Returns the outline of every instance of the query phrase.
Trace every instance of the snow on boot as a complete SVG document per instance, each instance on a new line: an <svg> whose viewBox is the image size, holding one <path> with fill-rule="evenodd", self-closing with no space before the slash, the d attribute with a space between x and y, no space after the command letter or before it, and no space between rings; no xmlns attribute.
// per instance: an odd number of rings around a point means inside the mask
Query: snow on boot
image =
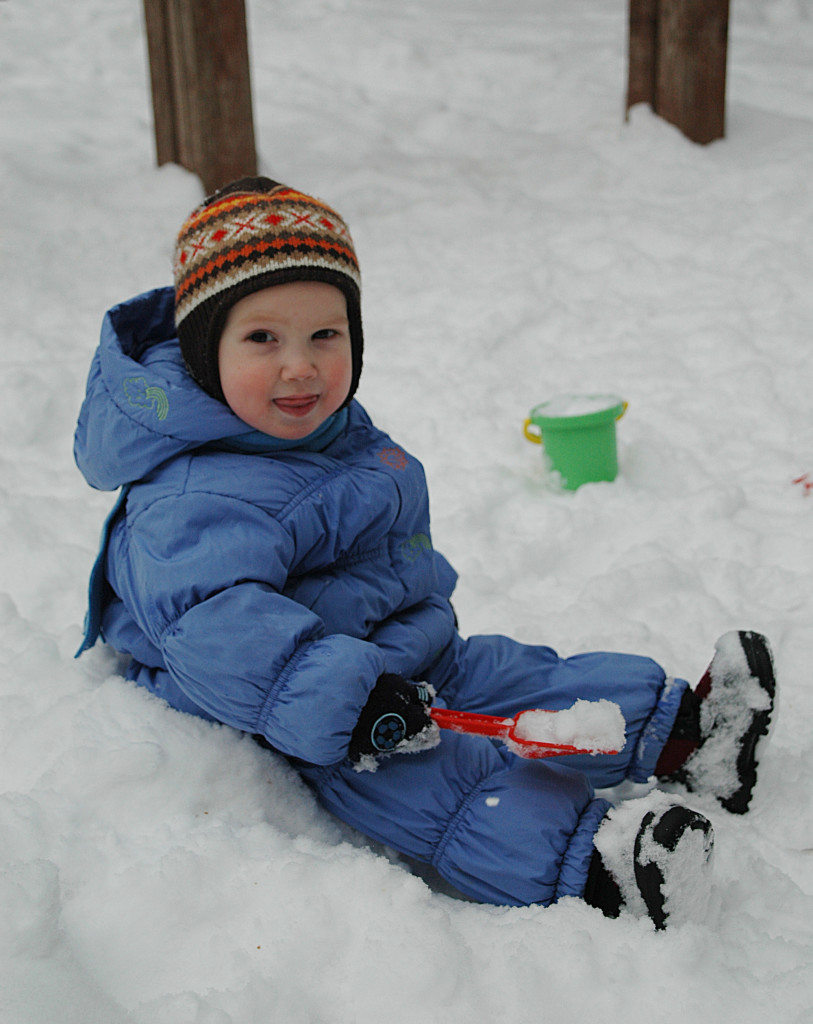
<svg viewBox="0 0 813 1024"><path fill-rule="evenodd" d="M639 892L657 929L664 929L667 923L679 923L699 917L705 912L710 893L710 862L713 846L713 831L711 823L702 815L683 805L674 805L659 814L649 811L642 821L634 846L634 872Z"/></svg>
<svg viewBox="0 0 813 1024"><path fill-rule="evenodd" d="M768 732L774 704L776 686L771 652L767 640L758 633L741 631L724 634L717 642L711 664L692 696L695 702L696 742L689 744L685 762L675 769L668 757L687 747L686 722L676 723L675 739L668 740L655 771L664 781L681 782L692 792L713 795L729 812L742 814L747 811L756 781L759 749Z"/></svg>
<svg viewBox="0 0 813 1024"><path fill-rule="evenodd" d="M708 819L663 792L655 791L643 798L624 802L609 811L594 837L594 846L599 856L592 862L584 899L613 918L623 909L638 917L649 917L658 930L670 925L703 920L707 912L711 890L711 858L713 843L713 829Z"/></svg>

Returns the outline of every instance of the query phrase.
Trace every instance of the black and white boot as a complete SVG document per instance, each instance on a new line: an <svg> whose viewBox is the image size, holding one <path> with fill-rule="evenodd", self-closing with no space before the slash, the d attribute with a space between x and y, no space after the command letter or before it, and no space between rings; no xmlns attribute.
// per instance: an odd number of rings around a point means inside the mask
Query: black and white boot
<svg viewBox="0 0 813 1024"><path fill-rule="evenodd" d="M758 761L762 746L768 735L776 697L776 686L773 661L768 641L759 633L741 631L724 634L717 642L712 662L695 690L686 692L671 736L664 748L655 772L662 781L683 783L689 791L714 796L729 812L742 814L747 811L756 781Z"/></svg>
<svg viewBox="0 0 813 1024"><path fill-rule="evenodd" d="M714 837L711 823L702 814L656 791L643 799L630 801L610 811L598 831L594 840L595 850L583 899L604 912L606 916L617 917L623 908L639 917L648 916L659 931L670 925L702 921L707 913L711 891L711 863Z"/></svg>
<svg viewBox="0 0 813 1024"><path fill-rule="evenodd" d="M665 929L667 921L688 920L705 913L710 893L710 863L714 838L711 822L699 813L683 805L674 805L659 813L650 810L643 818L634 844L634 872L637 886L656 929Z"/></svg>

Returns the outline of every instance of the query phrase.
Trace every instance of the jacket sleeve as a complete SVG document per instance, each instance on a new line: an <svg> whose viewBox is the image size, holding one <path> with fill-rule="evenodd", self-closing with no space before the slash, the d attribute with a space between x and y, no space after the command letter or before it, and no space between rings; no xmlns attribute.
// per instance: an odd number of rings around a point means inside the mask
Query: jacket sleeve
<svg viewBox="0 0 813 1024"><path fill-rule="evenodd" d="M124 522L108 553L114 585L143 631L161 652L167 669L187 696L218 720L245 731L262 734L277 750L313 764L332 764L344 759L352 732L369 693L384 668L383 654L375 645L348 635L326 635L321 618L283 594L294 556L293 540L271 515L250 503L219 495L187 494L157 501Z"/></svg>

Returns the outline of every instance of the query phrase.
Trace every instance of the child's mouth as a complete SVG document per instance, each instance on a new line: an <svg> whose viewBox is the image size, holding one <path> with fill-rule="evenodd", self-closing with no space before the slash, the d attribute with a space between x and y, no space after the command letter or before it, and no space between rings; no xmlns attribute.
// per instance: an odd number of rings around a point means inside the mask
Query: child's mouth
<svg viewBox="0 0 813 1024"><path fill-rule="evenodd" d="M319 399L318 395L309 394L311 395L294 396L274 399L273 404L282 412L286 414L299 417L303 417L312 411Z"/></svg>

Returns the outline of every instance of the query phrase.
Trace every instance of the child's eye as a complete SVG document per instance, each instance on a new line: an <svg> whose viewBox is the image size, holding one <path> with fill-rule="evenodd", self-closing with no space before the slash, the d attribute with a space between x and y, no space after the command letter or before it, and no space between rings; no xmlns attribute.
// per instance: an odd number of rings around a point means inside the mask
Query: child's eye
<svg viewBox="0 0 813 1024"><path fill-rule="evenodd" d="M313 340L328 340L337 336L337 331L333 329L323 329L313 333Z"/></svg>
<svg viewBox="0 0 813 1024"><path fill-rule="evenodd" d="M246 340L256 343L261 344L272 342L274 340L274 336L269 331L261 330L257 330L252 332L248 335Z"/></svg>

